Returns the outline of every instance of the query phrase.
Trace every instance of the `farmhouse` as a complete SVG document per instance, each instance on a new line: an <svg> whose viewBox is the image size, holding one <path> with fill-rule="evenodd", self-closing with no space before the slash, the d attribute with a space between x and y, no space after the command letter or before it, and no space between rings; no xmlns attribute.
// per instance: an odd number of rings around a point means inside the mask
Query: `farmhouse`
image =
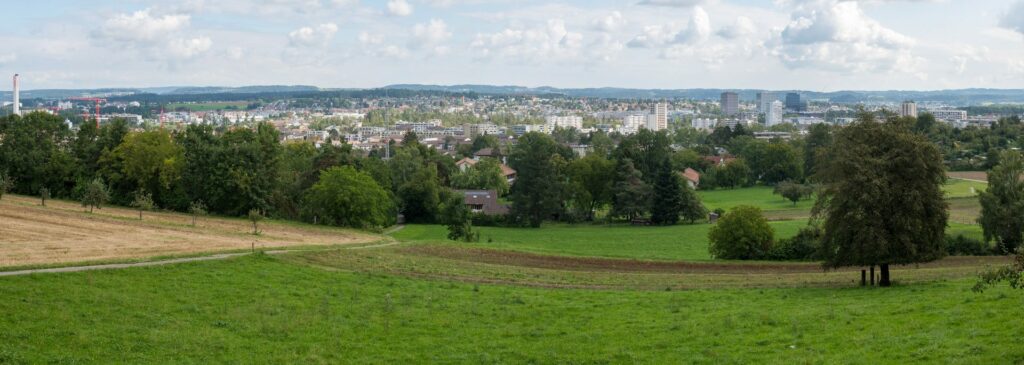
<svg viewBox="0 0 1024 365"><path fill-rule="evenodd" d="M481 213L487 215L503 215L508 213L508 207L498 202L498 193L494 190L456 190L456 193L460 193L464 195L464 204L474 213Z"/></svg>
<svg viewBox="0 0 1024 365"><path fill-rule="evenodd" d="M682 172L680 173L689 188L693 189L697 189L699 187L701 174L695 170L691 168L687 168Z"/></svg>
<svg viewBox="0 0 1024 365"><path fill-rule="evenodd" d="M513 184L516 178L517 174L516 170L515 170L503 163L499 164L502 175L507 181L509 185ZM469 168L473 166L479 162L479 159L464 158L456 162L456 166L461 172L465 172Z"/></svg>

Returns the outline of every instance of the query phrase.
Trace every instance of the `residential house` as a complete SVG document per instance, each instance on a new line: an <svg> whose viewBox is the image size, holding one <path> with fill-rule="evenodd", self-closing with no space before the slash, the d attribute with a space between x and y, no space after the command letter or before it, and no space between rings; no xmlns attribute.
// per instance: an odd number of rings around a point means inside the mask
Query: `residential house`
<svg viewBox="0 0 1024 365"><path fill-rule="evenodd" d="M497 191L491 190L456 190L456 193L462 193L464 196L464 204L474 213L479 213L487 215L503 215L508 213L508 207L499 203Z"/></svg>

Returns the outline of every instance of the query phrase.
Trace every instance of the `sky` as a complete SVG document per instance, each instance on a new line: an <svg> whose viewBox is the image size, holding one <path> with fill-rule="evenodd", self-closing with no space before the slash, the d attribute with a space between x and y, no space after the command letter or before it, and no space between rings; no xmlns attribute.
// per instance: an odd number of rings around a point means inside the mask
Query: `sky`
<svg viewBox="0 0 1024 365"><path fill-rule="evenodd" d="M124 1L34 0L7 4L0 32L0 74L21 73L24 89L187 86L308 85L330 88L369 88L401 83L518 85L522 86L663 88L742 88L784 90L926 90L972 88L1024 88L1024 0L466 0L128 0Z"/></svg>

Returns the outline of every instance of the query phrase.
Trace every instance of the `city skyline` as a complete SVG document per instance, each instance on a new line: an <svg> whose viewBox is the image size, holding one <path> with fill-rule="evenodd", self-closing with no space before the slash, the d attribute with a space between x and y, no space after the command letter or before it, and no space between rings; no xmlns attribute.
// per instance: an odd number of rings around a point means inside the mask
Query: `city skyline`
<svg viewBox="0 0 1024 365"><path fill-rule="evenodd" d="M479 84L568 87L792 89L811 90L923 90L973 88L1019 88L1024 79L1024 2L789 0L658 0L604 1L402 0L374 1L336 0L186 1L172 6L148 0L102 4L76 3L64 0L45 0L19 6L0 28L0 74L22 74L23 89L185 86L233 86L279 84L364 88L404 83L435 84Z"/></svg>

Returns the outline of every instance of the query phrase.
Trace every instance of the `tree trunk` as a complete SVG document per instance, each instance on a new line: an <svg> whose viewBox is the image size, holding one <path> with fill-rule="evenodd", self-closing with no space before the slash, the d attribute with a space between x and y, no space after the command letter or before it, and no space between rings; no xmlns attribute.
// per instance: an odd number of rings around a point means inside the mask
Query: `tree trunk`
<svg viewBox="0 0 1024 365"><path fill-rule="evenodd" d="M879 287L887 287L891 286L890 278L889 273L889 264L880 264L880 274Z"/></svg>
<svg viewBox="0 0 1024 365"><path fill-rule="evenodd" d="M142 212L140 209L139 212L139 219L140 221L144 218L142 216Z"/></svg>
<svg viewBox="0 0 1024 365"><path fill-rule="evenodd" d="M195 227L196 223L196 217L194 214L192 217L192 226Z"/></svg>
<svg viewBox="0 0 1024 365"><path fill-rule="evenodd" d="M875 285L875 269L874 265L871 265L870 268L870 285L873 286Z"/></svg>

